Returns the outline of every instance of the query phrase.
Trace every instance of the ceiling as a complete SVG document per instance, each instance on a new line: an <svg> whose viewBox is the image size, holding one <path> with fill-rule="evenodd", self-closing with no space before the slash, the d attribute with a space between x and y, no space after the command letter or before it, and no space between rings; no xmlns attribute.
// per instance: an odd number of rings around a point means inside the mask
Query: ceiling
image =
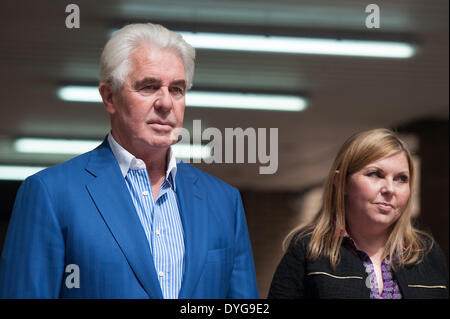
<svg viewBox="0 0 450 319"><path fill-rule="evenodd" d="M357 131L378 127L394 127L425 118L448 119L449 43L448 0L401 0L377 1L381 13L379 29L366 29L364 22L367 16L364 1L300 0L267 1L263 0L227 1L185 0L181 1L98 1L76 0L81 16L79 29L66 29L65 24L67 2L46 0L32 1L2 0L0 4L0 82L1 101L0 112L0 164L52 165L69 157L15 153L11 142L17 137L52 137L102 139L109 130L109 119L102 105L94 103L63 102L57 98L56 90L60 84L96 84L101 51L112 28L128 23L145 21L160 23L172 29L313 36L325 36L412 41L418 45L418 53L410 59L392 59L283 54L202 50L197 51L194 89L229 90L302 94L308 97L308 108L302 112L285 112L187 108L185 115L185 128L191 128L194 119L201 119L202 128L215 127L224 132L226 128L278 128L278 171L274 174L259 174L260 164L195 164L201 168L240 188L274 190L300 190L320 183L325 176L337 149L348 136Z"/></svg>

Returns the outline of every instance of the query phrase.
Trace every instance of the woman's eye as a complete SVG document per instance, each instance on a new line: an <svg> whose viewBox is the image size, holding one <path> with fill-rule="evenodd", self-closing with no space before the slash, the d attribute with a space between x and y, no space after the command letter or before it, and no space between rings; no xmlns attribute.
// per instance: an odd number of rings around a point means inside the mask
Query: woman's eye
<svg viewBox="0 0 450 319"><path fill-rule="evenodd" d="M379 172L375 171L373 172L369 172L367 175L367 176L372 177L381 177Z"/></svg>
<svg viewBox="0 0 450 319"><path fill-rule="evenodd" d="M398 180L402 183L407 183L409 180L408 176L404 175L400 175L402 176L397 177L397 181Z"/></svg>

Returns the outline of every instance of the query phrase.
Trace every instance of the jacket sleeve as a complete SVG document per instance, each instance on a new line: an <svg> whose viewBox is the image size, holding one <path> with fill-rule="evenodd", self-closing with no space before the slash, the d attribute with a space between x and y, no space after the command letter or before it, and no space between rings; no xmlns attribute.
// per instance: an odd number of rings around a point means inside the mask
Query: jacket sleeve
<svg viewBox="0 0 450 319"><path fill-rule="evenodd" d="M235 237L234 264L230 280L230 284L227 298L234 299L258 299L258 294L256 278L252 250L249 238L245 214L243 208L241 197L238 191L236 189L236 208Z"/></svg>
<svg viewBox="0 0 450 319"><path fill-rule="evenodd" d="M447 298L449 297L448 294L449 279L448 274L448 268L445 256L442 250L436 241L435 241L432 248L428 255L430 260L430 264L436 269L437 275L441 277L446 287L445 292Z"/></svg>
<svg viewBox="0 0 450 319"><path fill-rule="evenodd" d="M299 239L298 242L294 236L286 252L276 270L271 284L268 296L269 299L299 299L304 298L304 284L305 262L305 256L304 243Z"/></svg>
<svg viewBox="0 0 450 319"><path fill-rule="evenodd" d="M62 281L64 264L64 241L61 228L53 206L52 201L46 186L39 176L35 175L26 179L19 189L11 216L0 262L0 298L58 298Z"/></svg>

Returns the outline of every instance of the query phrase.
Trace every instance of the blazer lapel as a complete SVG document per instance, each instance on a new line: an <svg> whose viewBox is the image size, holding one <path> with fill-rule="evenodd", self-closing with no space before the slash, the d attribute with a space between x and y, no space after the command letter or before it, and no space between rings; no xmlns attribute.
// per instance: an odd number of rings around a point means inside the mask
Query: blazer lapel
<svg viewBox="0 0 450 319"><path fill-rule="evenodd" d="M149 248L147 239L144 232L129 194L128 188L115 158L106 139L97 149L93 151L86 170L97 177L87 185L87 189L98 210L123 253L134 273L148 295L152 298L162 299L163 297L157 276L152 255Z"/></svg>
<svg viewBox="0 0 450 319"><path fill-rule="evenodd" d="M179 295L179 299L188 298L192 298L193 293L202 273L203 267L205 263L208 249L208 217L206 199L206 194L202 192L197 182L198 177L190 170L186 164L178 163L178 172L176 176L176 191L179 204L181 218L185 235L185 269L182 283Z"/></svg>

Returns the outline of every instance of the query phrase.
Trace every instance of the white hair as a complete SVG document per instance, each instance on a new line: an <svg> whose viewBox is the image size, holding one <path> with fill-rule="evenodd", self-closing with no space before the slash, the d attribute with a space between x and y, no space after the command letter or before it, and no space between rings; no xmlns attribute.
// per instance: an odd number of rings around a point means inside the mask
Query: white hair
<svg viewBox="0 0 450 319"><path fill-rule="evenodd" d="M114 92L119 91L130 71L130 65L129 58L131 53L139 46L143 44L155 45L163 49L167 49L172 50L177 53L183 62L185 72L187 89L191 89L194 72L195 49L184 40L182 36L160 25L148 23L146 24L130 24L115 32L105 46L101 56L101 67L99 76L100 82L106 82L110 83Z"/></svg>

